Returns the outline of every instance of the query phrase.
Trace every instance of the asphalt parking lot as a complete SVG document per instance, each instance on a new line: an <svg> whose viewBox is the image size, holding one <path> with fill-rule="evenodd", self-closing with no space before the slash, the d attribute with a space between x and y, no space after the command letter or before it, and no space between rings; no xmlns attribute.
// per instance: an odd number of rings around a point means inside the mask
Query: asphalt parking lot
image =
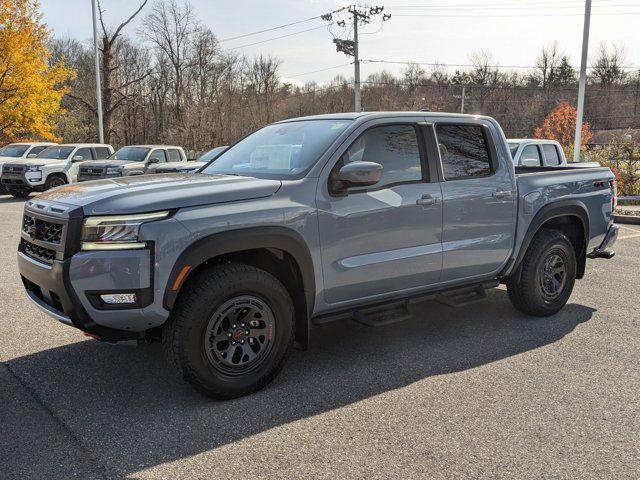
<svg viewBox="0 0 640 480"><path fill-rule="evenodd" d="M299 478L640 478L640 315L639 310L640 226L623 226L614 260L592 260L563 312L545 319L525 317L512 308L503 289L493 290L487 300L457 309L434 302L415 304L412 320L373 329L351 321L314 328L310 351L295 351L281 375L265 391L231 402L213 402L197 394L165 365L158 345L114 347L91 340L45 316L29 303L19 282L15 258L23 202L0 195L0 361L0 478Z"/></svg>

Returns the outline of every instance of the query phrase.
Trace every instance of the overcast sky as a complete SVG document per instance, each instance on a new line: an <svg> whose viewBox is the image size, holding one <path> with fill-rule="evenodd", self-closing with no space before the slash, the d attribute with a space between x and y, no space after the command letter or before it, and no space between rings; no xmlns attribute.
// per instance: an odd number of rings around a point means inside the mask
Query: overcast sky
<svg viewBox="0 0 640 480"><path fill-rule="evenodd" d="M429 63L468 64L470 53L483 49L491 50L498 65L510 66L532 65L542 45L556 41L578 67L582 35L584 2L580 0L390 0L370 5L383 5L392 16L378 32L361 36L360 58L401 62L412 61ZM315 80L323 83L338 74L351 76L353 68L344 54L336 52L332 42L332 35L323 26L326 22L316 19L261 34L222 42L222 46L250 56L261 53L272 54L281 60L280 75L284 77L300 81ZM220 40L313 17L346 5L334 0L190 0L199 20L211 29ZM617 43L626 47L628 66L640 66L640 0L594 0L590 42L591 52L600 42ZM91 35L91 0L40 0L45 21L57 36L70 36L86 41ZM137 0L101 0L107 23L118 24L137 4ZM384 69L398 74L403 65L364 63L362 69L364 75ZM140 19L127 28L126 33L135 37L140 23ZM378 21L363 28L363 33L378 31L381 25ZM293 33L294 35L250 46L246 45ZM332 30L337 34L342 30L334 26ZM329 70L300 75L322 69Z"/></svg>

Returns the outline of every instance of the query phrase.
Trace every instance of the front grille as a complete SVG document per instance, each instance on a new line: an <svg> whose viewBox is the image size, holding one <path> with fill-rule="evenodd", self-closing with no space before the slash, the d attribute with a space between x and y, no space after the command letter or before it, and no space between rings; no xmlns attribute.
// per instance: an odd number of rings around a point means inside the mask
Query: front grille
<svg viewBox="0 0 640 480"><path fill-rule="evenodd" d="M36 245L24 239L21 240L22 249L25 254L30 257L48 264L52 264L54 259L57 251Z"/></svg>
<svg viewBox="0 0 640 480"><path fill-rule="evenodd" d="M16 174L20 174L25 172L26 170L26 166L24 165L4 165L2 169L2 173Z"/></svg>
<svg viewBox="0 0 640 480"><path fill-rule="evenodd" d="M87 177L100 177L104 175L105 173L105 169L103 168L99 168L81 167L79 171L79 175Z"/></svg>
<svg viewBox="0 0 640 480"><path fill-rule="evenodd" d="M39 219L26 214L25 214L23 218L22 230L32 239L54 244L59 245L61 244L62 237L63 225L58 223L51 222Z"/></svg>

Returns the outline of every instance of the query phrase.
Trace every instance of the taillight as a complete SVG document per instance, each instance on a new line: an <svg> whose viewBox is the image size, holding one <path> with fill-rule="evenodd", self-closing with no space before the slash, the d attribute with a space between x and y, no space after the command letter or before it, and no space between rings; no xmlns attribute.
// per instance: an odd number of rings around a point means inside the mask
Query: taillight
<svg viewBox="0 0 640 480"><path fill-rule="evenodd" d="M610 181L610 185L612 192L612 196L611 203L612 211L616 208L617 204L617 182L615 179Z"/></svg>

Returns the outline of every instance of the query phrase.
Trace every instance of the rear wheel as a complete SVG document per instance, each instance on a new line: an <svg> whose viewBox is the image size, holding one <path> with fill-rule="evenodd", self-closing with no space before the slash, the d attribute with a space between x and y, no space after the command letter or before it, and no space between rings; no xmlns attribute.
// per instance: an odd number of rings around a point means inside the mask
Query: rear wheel
<svg viewBox="0 0 640 480"><path fill-rule="evenodd" d="M169 361L176 366L183 376L195 389L215 399L229 399L255 392L270 382L280 370L293 342L294 314L292 302L287 291L277 279L263 270L240 264L226 264L209 269L197 274L185 285L168 321L163 328L163 346Z"/></svg>
<svg viewBox="0 0 640 480"><path fill-rule="evenodd" d="M47 179L45 183L45 189L47 190L65 185L67 182L65 178L60 175L52 175L47 178Z"/></svg>
<svg viewBox="0 0 640 480"><path fill-rule="evenodd" d="M576 258L574 249L568 238L557 230L542 229L536 236L529 247L519 269L507 282L507 288L510 300L517 309L527 314L537 316L548 316L557 313L567 302L572 292L575 281L576 271Z"/></svg>

